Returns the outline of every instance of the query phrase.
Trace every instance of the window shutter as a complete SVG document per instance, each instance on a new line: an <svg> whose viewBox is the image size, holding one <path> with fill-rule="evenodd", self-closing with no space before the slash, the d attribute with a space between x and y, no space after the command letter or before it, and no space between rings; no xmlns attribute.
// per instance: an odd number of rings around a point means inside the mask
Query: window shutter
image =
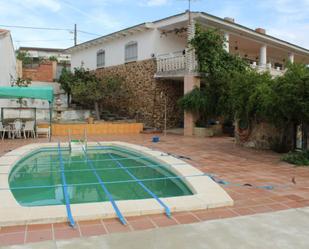
<svg viewBox="0 0 309 249"><path fill-rule="evenodd" d="M138 57L138 46L137 42L131 42L127 44L126 43L125 50L125 62L129 62L136 61Z"/></svg>
<svg viewBox="0 0 309 249"><path fill-rule="evenodd" d="M99 50L97 53L97 68L102 67L106 66L105 65L105 51L103 50Z"/></svg>

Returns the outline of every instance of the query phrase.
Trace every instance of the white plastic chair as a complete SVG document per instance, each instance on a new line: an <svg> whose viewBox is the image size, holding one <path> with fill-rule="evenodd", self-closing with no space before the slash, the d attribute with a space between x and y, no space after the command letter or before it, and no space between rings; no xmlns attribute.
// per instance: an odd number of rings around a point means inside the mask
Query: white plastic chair
<svg viewBox="0 0 309 249"><path fill-rule="evenodd" d="M39 135L44 135L48 138L50 138L50 127L46 128L41 128L37 127L36 132L37 137L41 136Z"/></svg>
<svg viewBox="0 0 309 249"><path fill-rule="evenodd" d="M10 127L7 127L3 126L2 122L0 122L0 134L3 136L1 137L3 141L5 134L6 133L7 133L9 138L11 134L11 132Z"/></svg>
<svg viewBox="0 0 309 249"><path fill-rule="evenodd" d="M25 140L27 137L27 132L28 134L28 138L30 134L34 139L36 137L35 130L34 131L35 126L35 122L33 120L31 121L27 121L26 120L25 125L22 131L23 131Z"/></svg>
<svg viewBox="0 0 309 249"><path fill-rule="evenodd" d="M13 124L12 134L13 140L15 137L19 137L20 138L21 137L22 129L22 122L18 119L14 121Z"/></svg>

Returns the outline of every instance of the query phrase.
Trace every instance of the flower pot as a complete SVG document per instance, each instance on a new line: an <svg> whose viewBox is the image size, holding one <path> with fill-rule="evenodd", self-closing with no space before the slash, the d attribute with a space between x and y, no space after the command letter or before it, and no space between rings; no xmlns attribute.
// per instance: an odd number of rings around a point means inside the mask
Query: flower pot
<svg viewBox="0 0 309 249"><path fill-rule="evenodd" d="M214 132L212 128L198 127L194 127L194 135L200 137L210 137L214 136Z"/></svg>
<svg viewBox="0 0 309 249"><path fill-rule="evenodd" d="M94 118L92 117L88 117L87 122L88 120L88 124L93 124L94 122Z"/></svg>
<svg viewBox="0 0 309 249"><path fill-rule="evenodd" d="M222 135L222 125L220 124L217 124L213 125L209 128L213 130L214 134L214 135L218 136L216 135Z"/></svg>

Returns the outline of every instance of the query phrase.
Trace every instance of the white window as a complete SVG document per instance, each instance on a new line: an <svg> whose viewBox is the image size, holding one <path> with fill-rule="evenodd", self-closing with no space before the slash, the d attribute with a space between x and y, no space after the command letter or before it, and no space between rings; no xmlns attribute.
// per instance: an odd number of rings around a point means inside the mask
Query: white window
<svg viewBox="0 0 309 249"><path fill-rule="evenodd" d="M100 49L97 53L97 68L104 67L105 65L105 51L101 49L101 51Z"/></svg>
<svg viewBox="0 0 309 249"><path fill-rule="evenodd" d="M125 62L129 62L136 61L138 57L138 46L137 42L130 42L125 45Z"/></svg>

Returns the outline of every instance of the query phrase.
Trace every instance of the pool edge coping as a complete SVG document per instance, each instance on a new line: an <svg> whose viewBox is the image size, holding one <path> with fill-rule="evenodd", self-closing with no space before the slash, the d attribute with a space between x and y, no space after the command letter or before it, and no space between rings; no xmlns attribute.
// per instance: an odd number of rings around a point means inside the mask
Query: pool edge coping
<svg viewBox="0 0 309 249"><path fill-rule="evenodd" d="M232 198L216 183L208 176L193 166L186 162L164 152L144 146L123 142L115 141L110 142L100 142L102 145L117 146L139 152L145 155L149 155L160 161L169 165L169 169L181 177L200 174L202 176L194 177L187 177L182 179L193 193L193 195L172 197L160 198L170 209L172 212L189 211L205 209L228 206L234 205ZM62 222L67 221L67 215L64 205L50 206L24 207L19 204L15 199L11 191L8 189L6 195L0 195L0 226L49 223L54 222ZM105 218L113 218L117 217L111 203L107 202L96 202L98 203L71 204L73 217L77 220L89 220ZM154 199L142 199L138 200L121 200L116 202L124 217L164 213L164 208ZM7 166L7 174L1 175L7 177L6 182L3 182L3 177L0 178L0 184L1 188L7 187L9 189L9 185L8 181L10 172L18 161L25 156L38 149L44 147L55 147L58 143L36 143L23 146L11 151L0 157L0 162L5 158L9 162L2 164L0 168ZM88 146L97 145L97 142L88 142ZM61 143L62 146L68 146L68 143Z"/></svg>

